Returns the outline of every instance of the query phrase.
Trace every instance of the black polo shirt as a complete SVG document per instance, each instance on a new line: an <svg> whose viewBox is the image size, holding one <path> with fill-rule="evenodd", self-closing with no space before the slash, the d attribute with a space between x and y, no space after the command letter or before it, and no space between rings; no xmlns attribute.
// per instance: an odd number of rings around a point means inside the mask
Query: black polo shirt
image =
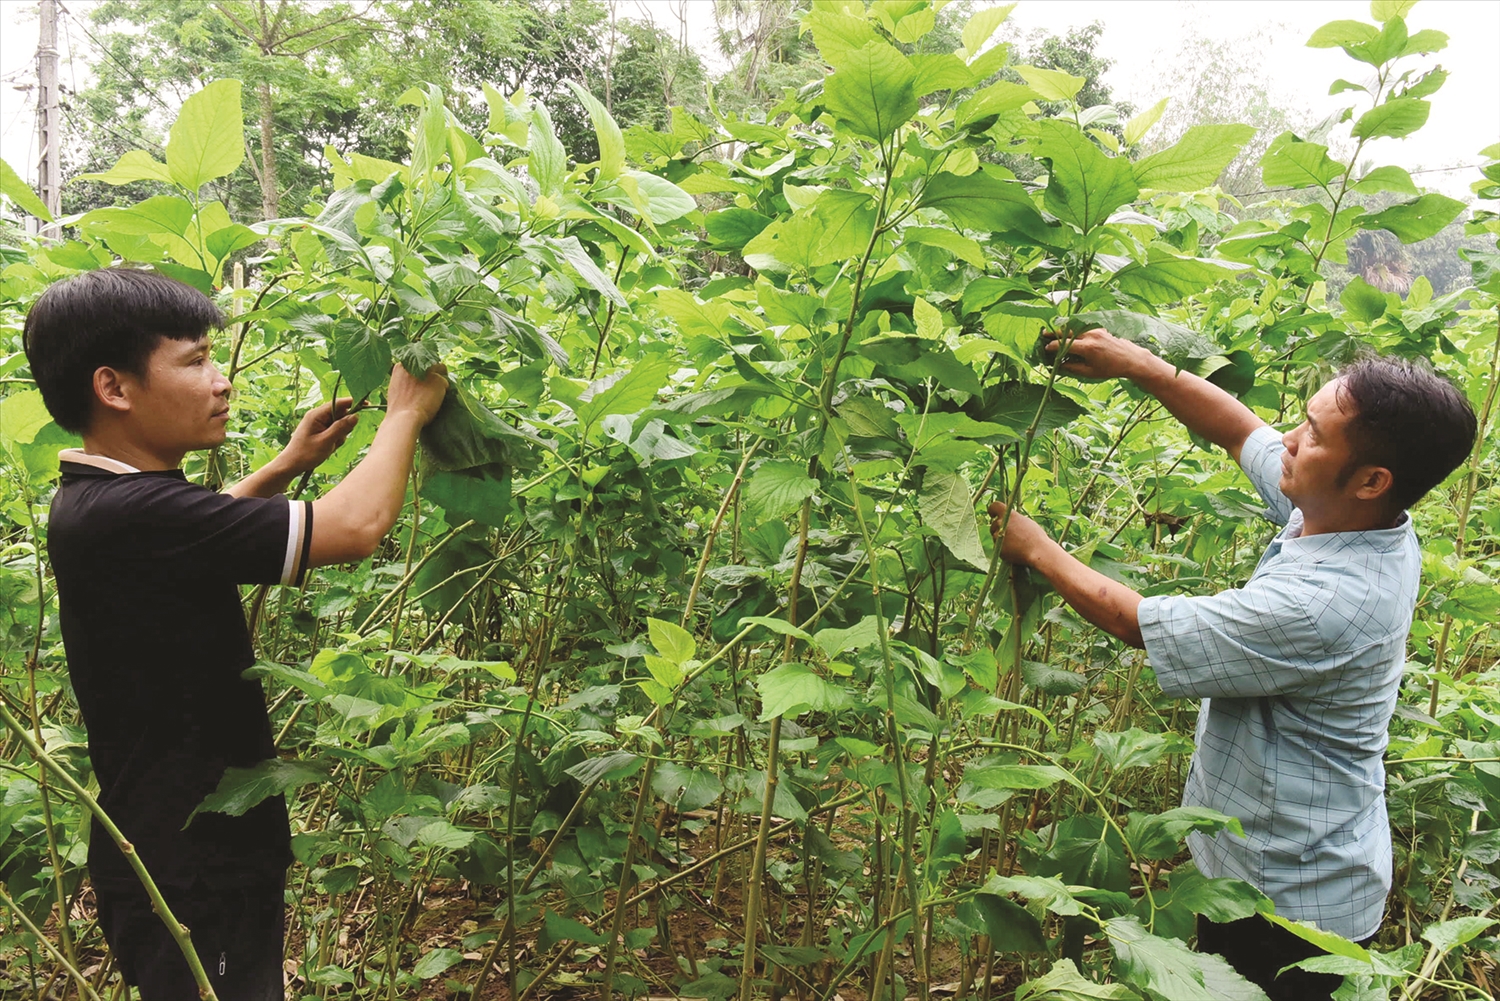
<svg viewBox="0 0 1500 1001"><path fill-rule="evenodd" d="M100 786L99 801L135 847L156 882L185 887L196 877L224 885L253 881L290 864L289 827L284 798L267 799L240 817L205 812L183 830L188 815L216 787L227 767L247 767L276 754L261 684L240 676L255 661L237 584L301 584L311 538L312 504L285 498L234 498L188 482L180 470L144 472L114 460L69 449L60 455L62 478L51 505L48 546L59 596L60 620L71 681L87 728L91 760ZM136 879L126 860L96 819L87 860L94 880Z"/></svg>

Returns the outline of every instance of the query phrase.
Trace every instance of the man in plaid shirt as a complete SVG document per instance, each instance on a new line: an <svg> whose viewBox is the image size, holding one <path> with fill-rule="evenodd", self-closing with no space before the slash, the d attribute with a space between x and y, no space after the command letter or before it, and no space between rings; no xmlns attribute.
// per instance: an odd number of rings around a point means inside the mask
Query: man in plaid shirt
<svg viewBox="0 0 1500 1001"><path fill-rule="evenodd" d="M1103 330L1090 330L1071 341L1063 371L1087 378L1128 378L1160 401L1181 423L1234 456L1268 506L1267 517L1283 526L1245 586L1206 597L1145 597L1077 561L1020 512L1011 512L1002 544L1002 558L1038 570L1083 617L1133 646L1145 649L1165 694L1203 699L1184 802L1240 818L1246 836L1192 834L1188 840L1196 865L1207 876L1245 879L1270 896L1280 914L1359 941L1371 940L1381 925L1392 865L1382 758L1403 669L1405 645L1418 592L1421 553L1406 509L1460 465L1472 449L1477 431L1475 415L1461 392L1426 368L1389 358L1352 364L1310 398L1303 423L1281 436L1228 393ZM1257 916L1225 924L1199 919L1199 950L1220 954L1276 1001L1327 999L1342 978L1280 969L1321 950ZM990 509L997 531L1006 509L994 503Z"/></svg>

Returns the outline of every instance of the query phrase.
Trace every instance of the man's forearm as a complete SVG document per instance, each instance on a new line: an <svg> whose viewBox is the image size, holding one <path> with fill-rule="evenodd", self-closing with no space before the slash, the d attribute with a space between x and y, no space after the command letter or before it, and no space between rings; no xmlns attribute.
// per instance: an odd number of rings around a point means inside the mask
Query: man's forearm
<svg viewBox="0 0 1500 1001"><path fill-rule="evenodd" d="M295 475L295 471L290 469L284 461L282 456L278 455L264 466L237 482L224 488L222 492L231 496L268 498L285 492Z"/></svg>
<svg viewBox="0 0 1500 1001"><path fill-rule="evenodd" d="M1127 376L1138 386L1161 402L1172 415L1194 433L1224 448L1238 461L1241 448L1250 434L1266 424L1231 394L1202 378L1182 370L1148 352L1142 351L1143 359Z"/></svg>
<svg viewBox="0 0 1500 1001"><path fill-rule="evenodd" d="M424 418L419 414L401 411L387 413L365 457L337 486L315 502L310 563L315 566L361 559L373 551L398 518L404 502L415 449Z"/></svg>
<svg viewBox="0 0 1500 1001"><path fill-rule="evenodd" d="M1049 539L1032 553L1026 562L1031 567L1046 577L1066 602L1088 621L1134 647L1143 648L1144 644L1139 625L1138 609L1143 597L1130 588L1090 568Z"/></svg>

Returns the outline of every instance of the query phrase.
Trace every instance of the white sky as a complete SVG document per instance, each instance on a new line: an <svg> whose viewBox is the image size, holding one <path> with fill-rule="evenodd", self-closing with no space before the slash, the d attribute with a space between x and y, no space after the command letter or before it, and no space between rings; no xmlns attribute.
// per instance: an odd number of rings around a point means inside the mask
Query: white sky
<svg viewBox="0 0 1500 1001"><path fill-rule="evenodd" d="M1143 109L1158 100L1161 75L1191 29L1212 38L1234 41L1265 31L1273 41L1264 56L1265 74L1284 101L1305 106L1320 117L1340 105L1326 90L1335 77L1360 78L1360 67L1338 49L1307 49L1304 43L1317 26L1336 19L1369 20L1369 4L1358 0L1022 0L1010 18L1016 27L1057 33L1098 20L1105 26L1098 52L1116 64L1105 76L1116 97ZM1500 139L1500 0L1423 0L1407 19L1412 28L1434 28L1450 35L1450 46L1435 59L1452 74L1434 97L1430 122L1415 138L1378 140L1365 148L1370 159L1428 171L1417 178L1419 183L1462 198L1477 175L1468 169L1437 173L1429 168L1477 164L1479 150ZM36 6L33 0L0 0L0 155L28 180L36 178L35 92ZM674 11L680 7L687 13L690 41L713 67L724 65L712 42L713 24L711 0L627 0L619 5L622 18L649 12L658 24L675 30ZM64 61L60 75L65 88L88 83L87 42L79 22L96 0L67 0L58 34Z"/></svg>

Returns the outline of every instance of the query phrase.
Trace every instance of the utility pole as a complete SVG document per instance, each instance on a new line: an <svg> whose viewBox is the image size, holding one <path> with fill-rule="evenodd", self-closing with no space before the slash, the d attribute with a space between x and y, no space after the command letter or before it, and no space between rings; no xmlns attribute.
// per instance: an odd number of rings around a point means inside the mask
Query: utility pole
<svg viewBox="0 0 1500 1001"><path fill-rule="evenodd" d="M39 186L41 199L55 219L60 214L60 186L62 181L60 163L61 125L59 113L57 32L58 0L40 0L40 31L37 61L39 84L38 107L38 123L40 152L39 169ZM61 236L58 227L53 224L43 228L41 235L55 239Z"/></svg>

